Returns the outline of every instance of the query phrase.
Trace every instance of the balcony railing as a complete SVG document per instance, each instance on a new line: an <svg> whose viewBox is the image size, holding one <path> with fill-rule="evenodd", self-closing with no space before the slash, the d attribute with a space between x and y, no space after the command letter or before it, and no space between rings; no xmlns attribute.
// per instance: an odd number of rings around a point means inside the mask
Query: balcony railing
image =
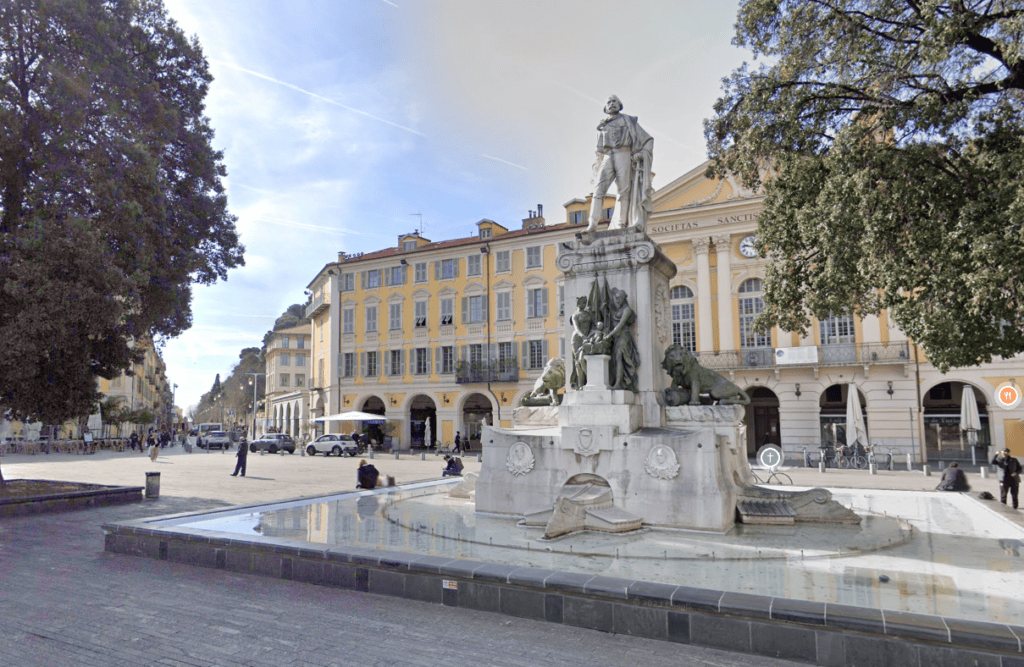
<svg viewBox="0 0 1024 667"><path fill-rule="evenodd" d="M704 367L717 370L731 370L743 368L784 367L816 367L858 365L871 365L907 363L909 359L909 345L907 341L888 343L852 343L817 346L817 360L804 360L781 363L778 358L783 356L783 352L774 348L750 348L730 351L697 353L698 360Z"/></svg>
<svg viewBox="0 0 1024 667"><path fill-rule="evenodd" d="M459 362L456 367L456 383L515 382L519 381L519 370L518 359L514 357L501 360L488 362Z"/></svg>
<svg viewBox="0 0 1024 667"><path fill-rule="evenodd" d="M319 313L330 306L330 300L325 298L325 295L321 294L312 299L310 303L306 305L305 312L305 317L309 318Z"/></svg>

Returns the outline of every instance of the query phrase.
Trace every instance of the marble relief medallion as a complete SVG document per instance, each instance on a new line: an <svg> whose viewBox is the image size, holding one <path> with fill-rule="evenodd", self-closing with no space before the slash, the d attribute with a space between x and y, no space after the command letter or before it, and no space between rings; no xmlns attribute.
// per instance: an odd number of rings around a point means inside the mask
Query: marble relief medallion
<svg viewBox="0 0 1024 667"><path fill-rule="evenodd" d="M653 477L666 480L671 479L677 476L680 468L675 452L667 446L661 445L657 445L651 449L645 460L645 471Z"/></svg>
<svg viewBox="0 0 1024 667"><path fill-rule="evenodd" d="M506 461L506 466L510 473L515 476L521 476L530 472L535 467L535 457L529 445L521 441L513 444L510 448Z"/></svg>

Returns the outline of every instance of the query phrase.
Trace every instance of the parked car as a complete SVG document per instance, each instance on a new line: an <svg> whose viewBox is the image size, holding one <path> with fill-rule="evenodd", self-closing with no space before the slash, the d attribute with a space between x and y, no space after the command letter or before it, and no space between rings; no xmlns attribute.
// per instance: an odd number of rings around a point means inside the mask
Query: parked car
<svg viewBox="0 0 1024 667"><path fill-rule="evenodd" d="M281 433L267 433L251 443L249 447L250 452L265 451L272 454L282 451L286 451L290 454L294 453L296 449L296 445L294 440L290 435Z"/></svg>
<svg viewBox="0 0 1024 667"><path fill-rule="evenodd" d="M208 431L200 437L201 447L209 450L214 449L230 449L232 446L232 442L228 434L223 431Z"/></svg>
<svg viewBox="0 0 1024 667"><path fill-rule="evenodd" d="M322 453L326 456L331 455L341 456L346 455L353 457L363 452L363 447L355 441L351 435L345 434L326 434L319 437L307 446L306 451L308 455L312 456L318 453Z"/></svg>

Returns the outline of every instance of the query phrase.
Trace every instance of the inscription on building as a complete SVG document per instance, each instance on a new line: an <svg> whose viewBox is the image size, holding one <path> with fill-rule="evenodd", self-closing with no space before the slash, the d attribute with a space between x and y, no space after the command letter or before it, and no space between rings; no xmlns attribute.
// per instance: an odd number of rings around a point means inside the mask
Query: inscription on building
<svg viewBox="0 0 1024 667"><path fill-rule="evenodd" d="M742 222L756 222L759 213L753 212L740 214L719 216L719 217L693 221L653 224L649 226L651 233L660 234L696 229L703 227Z"/></svg>

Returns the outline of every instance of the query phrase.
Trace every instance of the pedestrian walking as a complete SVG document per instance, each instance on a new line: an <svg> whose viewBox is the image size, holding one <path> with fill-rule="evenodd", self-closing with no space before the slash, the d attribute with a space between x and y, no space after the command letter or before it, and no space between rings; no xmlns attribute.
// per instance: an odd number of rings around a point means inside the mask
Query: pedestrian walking
<svg viewBox="0 0 1024 667"><path fill-rule="evenodd" d="M231 476L236 476L240 473L243 478L246 473L246 467L248 448L246 438L243 436L240 440L236 457L237 460L235 469Z"/></svg>
<svg viewBox="0 0 1024 667"><path fill-rule="evenodd" d="M1022 466L1018 459L1012 456L1008 447L994 457L992 464L1001 469L1000 484L1000 499L1003 504L1007 503L1008 492L1012 498L1012 507L1018 510L1018 500L1020 481L1020 474L1022 470Z"/></svg>
<svg viewBox="0 0 1024 667"><path fill-rule="evenodd" d="M458 430L455 435L454 442L454 453L461 453L461 438L460 433Z"/></svg>

